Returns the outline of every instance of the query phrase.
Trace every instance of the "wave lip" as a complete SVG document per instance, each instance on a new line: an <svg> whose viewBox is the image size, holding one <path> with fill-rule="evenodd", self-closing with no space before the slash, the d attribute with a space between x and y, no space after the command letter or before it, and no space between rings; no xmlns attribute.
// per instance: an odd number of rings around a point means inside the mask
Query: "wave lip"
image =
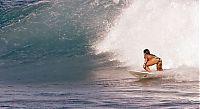
<svg viewBox="0 0 200 109"><path fill-rule="evenodd" d="M36 10L46 6L49 6L50 4L50 2L49 1L41 0L22 0L12 1L8 0L10 1L0 1L0 29L4 28L15 23L20 22L25 18L31 14L32 13L36 11Z"/></svg>

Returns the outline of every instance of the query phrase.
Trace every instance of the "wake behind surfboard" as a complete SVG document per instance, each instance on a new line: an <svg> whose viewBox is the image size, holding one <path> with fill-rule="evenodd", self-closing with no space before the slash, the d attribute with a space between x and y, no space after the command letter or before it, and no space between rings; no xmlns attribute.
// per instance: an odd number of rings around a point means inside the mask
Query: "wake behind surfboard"
<svg viewBox="0 0 200 109"><path fill-rule="evenodd" d="M148 78L160 78L163 76L163 72L165 71L154 71L150 72L142 71L134 71L130 70L129 73L136 77L141 79Z"/></svg>

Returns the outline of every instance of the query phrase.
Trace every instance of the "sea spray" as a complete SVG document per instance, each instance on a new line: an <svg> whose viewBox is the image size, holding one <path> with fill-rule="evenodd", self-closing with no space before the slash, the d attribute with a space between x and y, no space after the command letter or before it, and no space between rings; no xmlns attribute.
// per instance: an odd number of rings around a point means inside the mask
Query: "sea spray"
<svg viewBox="0 0 200 109"><path fill-rule="evenodd" d="M163 62L163 68L168 69L178 69L174 73L186 76L184 72L186 72L193 75L193 77L197 76L199 72L198 69L198 32L198 1L194 0L173 0L175 1L167 0L135 0L132 5L128 8L124 10L119 19L115 21L116 25L110 29L110 31L104 39L98 43L95 47L97 54L105 52L111 52L115 55L112 59L118 60L133 69L141 70L144 59L143 58L143 50L146 48L150 49L151 53L152 53L162 58Z"/></svg>

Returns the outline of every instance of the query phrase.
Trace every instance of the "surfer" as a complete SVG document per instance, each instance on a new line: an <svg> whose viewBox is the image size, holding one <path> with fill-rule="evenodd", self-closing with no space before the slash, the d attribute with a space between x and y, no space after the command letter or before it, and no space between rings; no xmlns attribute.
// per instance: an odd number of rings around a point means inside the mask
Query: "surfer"
<svg viewBox="0 0 200 109"><path fill-rule="evenodd" d="M150 51L147 49L146 49L142 52L144 52L144 57L145 61L143 67L146 71L151 72L150 68L148 67L154 65L156 64L157 71L163 71L162 66L162 62L161 58L158 57L153 54L150 54Z"/></svg>

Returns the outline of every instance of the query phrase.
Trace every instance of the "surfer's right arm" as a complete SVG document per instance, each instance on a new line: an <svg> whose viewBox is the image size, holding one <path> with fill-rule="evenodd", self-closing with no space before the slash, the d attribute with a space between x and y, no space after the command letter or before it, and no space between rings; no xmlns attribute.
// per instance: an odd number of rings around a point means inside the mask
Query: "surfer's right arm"
<svg viewBox="0 0 200 109"><path fill-rule="evenodd" d="M147 62L148 61L146 56L144 56L145 61L144 62L143 67L145 70Z"/></svg>

